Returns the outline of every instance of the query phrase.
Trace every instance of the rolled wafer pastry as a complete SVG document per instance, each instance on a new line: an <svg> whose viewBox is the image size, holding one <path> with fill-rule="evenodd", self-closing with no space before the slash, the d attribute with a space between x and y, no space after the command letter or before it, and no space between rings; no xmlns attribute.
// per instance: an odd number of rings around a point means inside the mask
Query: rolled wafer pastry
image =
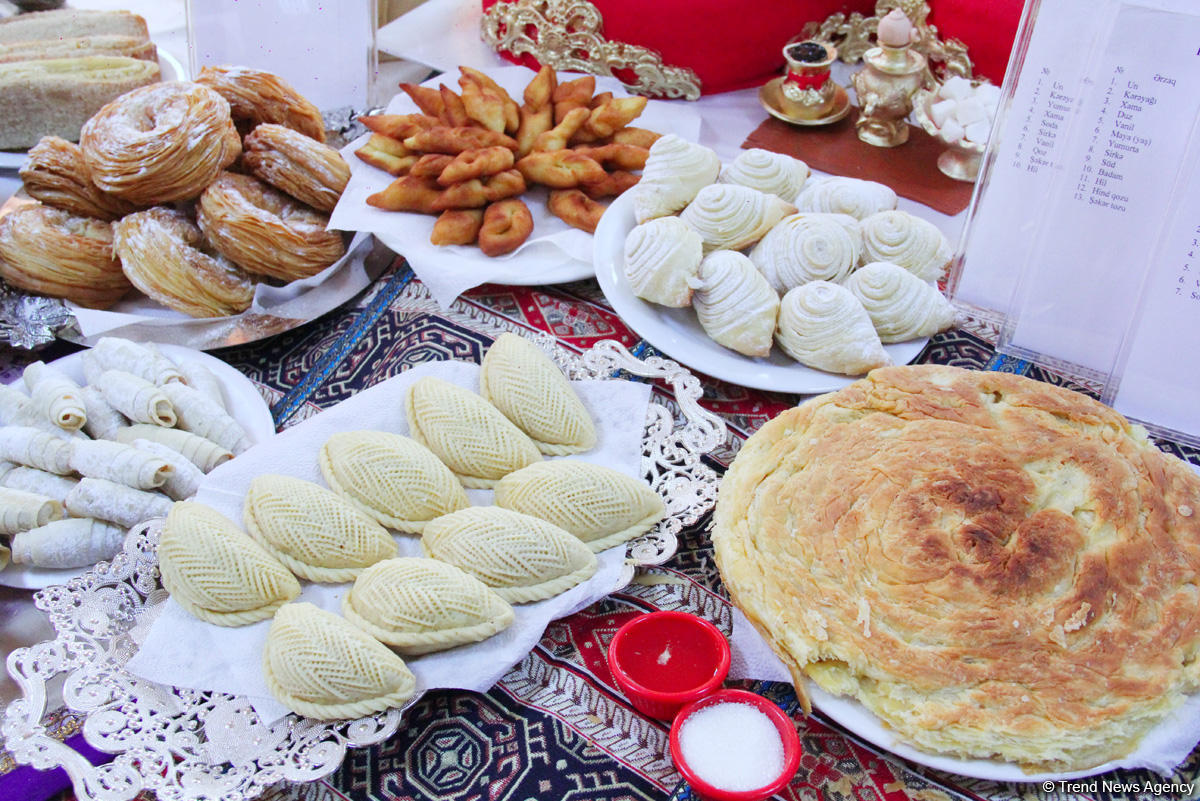
<svg viewBox="0 0 1200 801"><path fill-rule="evenodd" d="M178 427L208 439L236 454L240 453L249 447L250 443L242 426L219 405L200 392L181 383L170 383L161 388L174 406L178 419Z"/></svg>
<svg viewBox="0 0 1200 801"><path fill-rule="evenodd" d="M70 461L75 442L62 439L39 429L29 426L6 426L0 429L0 459L43 470L60 475L65 475L72 472Z"/></svg>
<svg viewBox="0 0 1200 801"><path fill-rule="evenodd" d="M173 468L173 473L159 489L175 500L184 500L195 495L204 476L204 472L180 453L165 445L145 439L137 439L131 444L137 449L162 459Z"/></svg>
<svg viewBox="0 0 1200 801"><path fill-rule="evenodd" d="M89 385L81 388L81 395L87 417L83 430L94 439L112 439L116 431L121 428L129 425L128 420L109 403L95 386Z"/></svg>
<svg viewBox="0 0 1200 801"><path fill-rule="evenodd" d="M30 408L30 398L23 392L11 385L0 385L0 424L11 425L27 425L32 415Z"/></svg>
<svg viewBox="0 0 1200 801"><path fill-rule="evenodd" d="M106 370L92 383L112 407L134 422L153 424L170 428L176 425L178 420L175 408L162 389L143 378L123 370Z"/></svg>
<svg viewBox="0 0 1200 801"><path fill-rule="evenodd" d="M184 383L220 405L222 409L227 409L219 380L211 370L202 364L195 361L184 361L178 364L179 371L182 375Z"/></svg>
<svg viewBox="0 0 1200 801"><path fill-rule="evenodd" d="M154 348L117 337L102 337L91 350L85 353L85 363L89 356L105 370L114 369L132 373L156 385L182 380L182 375L175 363Z"/></svg>
<svg viewBox="0 0 1200 801"><path fill-rule="evenodd" d="M39 527L64 516L63 504L49 497L25 491L5 488L0 488L0 534L9 535Z"/></svg>
<svg viewBox="0 0 1200 801"><path fill-rule="evenodd" d="M60 503L65 503L65 499L78 482L75 478L51 473L32 467L13 465L10 470L0 470L0 486L18 490L23 490L52 498ZM6 462L1 464L12 464Z"/></svg>
<svg viewBox="0 0 1200 801"><path fill-rule="evenodd" d="M49 568L68 568L90 566L101 560L110 559L120 551L126 533L125 529L109 523L88 518L72 518L50 522L43 526L16 534L11 542L13 563Z"/></svg>
<svg viewBox="0 0 1200 801"><path fill-rule="evenodd" d="M73 443L70 460L70 468L86 477L101 478L138 489L154 489L162 486L173 472L173 468L163 459L123 443L100 440L89 440Z"/></svg>
<svg viewBox="0 0 1200 801"><path fill-rule="evenodd" d="M170 511L172 501L160 493L143 491L102 479L84 477L68 495L64 505L72 516L92 518L111 522L127 529L152 518L164 516Z"/></svg>
<svg viewBox="0 0 1200 801"><path fill-rule="evenodd" d="M72 431L81 429L86 421L86 413L80 394L80 386L60 371L38 360L26 366L23 373L23 380L30 394L31 403L36 411L61 428Z"/></svg>
<svg viewBox="0 0 1200 801"><path fill-rule="evenodd" d="M0 545L0 570L7 568L11 560L11 551L6 545Z"/></svg>
<svg viewBox="0 0 1200 801"><path fill-rule="evenodd" d="M159 443L180 453L202 471L206 473L232 458L232 452L203 437L181 430L143 424L137 424L119 430L114 437L115 441L131 444L139 438Z"/></svg>

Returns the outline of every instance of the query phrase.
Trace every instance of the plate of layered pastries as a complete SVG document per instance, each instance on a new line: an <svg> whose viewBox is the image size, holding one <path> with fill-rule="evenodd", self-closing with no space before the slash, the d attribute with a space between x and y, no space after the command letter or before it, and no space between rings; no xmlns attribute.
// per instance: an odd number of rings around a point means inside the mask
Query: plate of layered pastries
<svg viewBox="0 0 1200 801"><path fill-rule="evenodd" d="M102 335L207 348L250 341L286 330L329 310L368 284L362 247L369 238L327 230L328 217L350 175L342 155L327 144L319 111L278 75L243 67L205 67L196 80L155 83L129 91L103 106L83 124L78 144L58 136L44 136L31 148L21 169L22 191L6 202L0 217L0 276L17 289L65 299L75 316L79 340L89 344Z"/></svg>
<svg viewBox="0 0 1200 801"><path fill-rule="evenodd" d="M838 389L875 367L908 363L920 353L930 336L954 325L956 311L936 287L953 253L950 244L934 224L896 208L897 196L888 186L860 179L812 176L802 160L760 149L747 150L725 166L712 150L674 136L664 136L652 145L641 182L609 207L596 230L594 257L598 282L615 310L650 344L681 362L714 377L755 388L796 393L815 393Z"/></svg>
<svg viewBox="0 0 1200 801"><path fill-rule="evenodd" d="M875 745L939 770L998 781L1039 782L1091 775L1119 768L1148 768L1168 777L1200 740L1200 628L1195 592L1200 573L1200 479L1185 462L1159 450L1143 430L1087 395L1023 377L935 364L881 368L843 390L814 398L775 417L747 440L722 480L713 526L714 557L731 597L789 670L806 712L811 705Z"/></svg>
<svg viewBox="0 0 1200 801"><path fill-rule="evenodd" d="M485 690L528 652L549 622L610 593L623 569L627 542L647 534L670 514L663 497L641 474L644 428L651 395L643 384L618 380L571 381L536 344L515 334L503 334L478 365L447 361L414 367L314 416L214 472L193 502L175 504L158 537L157 559L168 598L127 670L151 681L246 696L266 725L291 712L319 720L356 718L403 706L432 686Z"/></svg>
<svg viewBox="0 0 1200 801"><path fill-rule="evenodd" d="M24 588L38 588L61 583L119 552L127 530L148 519L167 515L174 501L194 496L206 473L275 434L270 412L254 385L234 368L199 351L172 345L144 345L117 338L102 338L95 347L46 364L37 361L26 367L22 379L0 387L0 543L0 585Z"/></svg>

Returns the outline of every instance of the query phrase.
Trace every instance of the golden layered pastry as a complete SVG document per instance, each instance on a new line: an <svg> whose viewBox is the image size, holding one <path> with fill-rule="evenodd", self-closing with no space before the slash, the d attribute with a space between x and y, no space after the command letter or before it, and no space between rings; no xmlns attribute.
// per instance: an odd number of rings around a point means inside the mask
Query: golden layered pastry
<svg viewBox="0 0 1200 801"><path fill-rule="evenodd" d="M99 110L84 124L80 137L80 145L95 184L101 189L141 205L170 202L194 198L226 167L233 163L241 153L241 141L230 115L229 104L212 89L192 82L177 81L146 86L122 95Z"/></svg>
<svg viewBox="0 0 1200 801"><path fill-rule="evenodd" d="M278 189L320 211L331 213L351 177L349 167L338 151L320 142L281 125L261 124L243 140L243 163L252 174Z"/></svg>
<svg viewBox="0 0 1200 801"><path fill-rule="evenodd" d="M747 440L722 482L713 537L717 562L730 595L789 667L806 706L805 681L811 679L826 691L855 698L904 740L928 751L962 757L1003 759L1033 770L1075 771L1131 753L1145 733L1200 686L1200 479L1182 462L1157 450L1142 430L1087 396L1013 375L928 365L879 369L837 393L820 396L780 415Z"/></svg>
<svg viewBox="0 0 1200 801"><path fill-rule="evenodd" d="M90 171L77 144L55 136L45 136L28 152L28 159L19 172L26 192L31 196L49 205L77 214L112 221L136 210L137 206L121 198L100 190L92 181Z"/></svg>
<svg viewBox="0 0 1200 801"><path fill-rule="evenodd" d="M89 308L108 308L132 288L113 252L114 233L110 223L39 204L31 204L17 208L0 218L0 275L13 286L29 291L68 299Z"/></svg>
<svg viewBox="0 0 1200 801"><path fill-rule="evenodd" d="M279 76L262 70L239 66L203 67L196 82L214 89L229 103L235 120L247 122L251 127L264 123L280 124L321 142L325 141L324 125L319 110Z"/></svg>
<svg viewBox="0 0 1200 801"><path fill-rule="evenodd" d="M250 176L225 171L202 192L197 208L199 227L218 251L246 271L286 281L312 276L336 262L344 254L344 244L340 233L325 230L329 219Z"/></svg>

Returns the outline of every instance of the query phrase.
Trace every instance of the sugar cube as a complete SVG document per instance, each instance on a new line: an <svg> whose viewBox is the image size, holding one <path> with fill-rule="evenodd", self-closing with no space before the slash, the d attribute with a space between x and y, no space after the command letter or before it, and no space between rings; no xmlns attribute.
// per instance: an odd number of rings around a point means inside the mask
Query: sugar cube
<svg viewBox="0 0 1200 801"><path fill-rule="evenodd" d="M980 121L968 125L964 127L964 138L971 142L982 144L986 143L990 132L990 124L986 121Z"/></svg>
<svg viewBox="0 0 1200 801"><path fill-rule="evenodd" d="M959 101L954 111L954 117L957 122L965 127L977 122L986 122L987 118L987 113L983 104L977 99L973 97L969 97Z"/></svg>
<svg viewBox="0 0 1200 801"><path fill-rule="evenodd" d="M961 100L973 95L973 88L968 80L959 76L952 76L946 80L939 90L939 95L943 98Z"/></svg>
<svg viewBox="0 0 1200 801"><path fill-rule="evenodd" d="M954 144L960 141L963 137L965 133L964 128L951 117L940 129L939 133L942 139L950 144Z"/></svg>
<svg viewBox="0 0 1200 801"><path fill-rule="evenodd" d="M955 107L958 101L947 99L932 104L929 108L929 116L935 126L939 128L945 124L946 120L952 116Z"/></svg>

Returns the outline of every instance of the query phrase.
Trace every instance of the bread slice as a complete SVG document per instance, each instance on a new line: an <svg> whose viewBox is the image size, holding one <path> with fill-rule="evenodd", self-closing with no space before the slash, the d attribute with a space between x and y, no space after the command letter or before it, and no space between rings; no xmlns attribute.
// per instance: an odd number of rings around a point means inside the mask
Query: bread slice
<svg viewBox="0 0 1200 801"><path fill-rule="evenodd" d="M78 9L58 9L14 16L0 19L0 44L10 44L20 42L102 35L118 35L145 40L150 39L145 19L131 12Z"/></svg>
<svg viewBox="0 0 1200 801"><path fill-rule="evenodd" d="M0 128L0 149L29 148L47 134L73 141L78 141L82 124L108 102L130 90L160 80L160 68L156 62L127 57L89 56L90 57L23 61L0 64L0 119L5 121Z"/></svg>
<svg viewBox="0 0 1200 801"><path fill-rule="evenodd" d="M0 45L0 63L44 59L67 58L102 55L131 57L151 61L157 61L157 47L148 39L116 34L97 35L16 42Z"/></svg>

